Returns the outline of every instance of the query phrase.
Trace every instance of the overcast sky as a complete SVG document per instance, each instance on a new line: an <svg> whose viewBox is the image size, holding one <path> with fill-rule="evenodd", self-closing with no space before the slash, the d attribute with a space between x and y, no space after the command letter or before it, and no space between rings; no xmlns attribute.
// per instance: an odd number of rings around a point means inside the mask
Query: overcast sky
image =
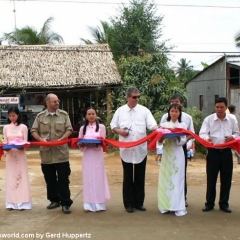
<svg viewBox="0 0 240 240"><path fill-rule="evenodd" d="M167 44L175 46L174 51L184 51L181 53L171 53L171 57L174 67L180 58L186 58L197 69L202 69L201 61L210 64L216 60L226 52L240 52L240 49L235 48L234 36L240 29L240 0L235 0L155 0L158 10L158 14L164 16L163 23L163 35L161 40L169 39ZM122 4L130 2L126 0L44 0L31 0L21 1L15 0L15 16L14 13L14 1L6 0L0 0L0 36L4 33L8 33L14 30L15 26L15 18L17 28L21 28L27 25L35 28L39 31L46 20L50 17L54 17L52 24L52 30L56 32L62 36L66 45L77 45L81 44L80 38L92 39L87 26L100 26L100 20L108 21L110 16L116 16L118 7ZM183 53L187 51L208 52L208 53ZM220 53L210 53L211 52L222 52ZM193 5L198 6L203 7L193 7Z"/></svg>

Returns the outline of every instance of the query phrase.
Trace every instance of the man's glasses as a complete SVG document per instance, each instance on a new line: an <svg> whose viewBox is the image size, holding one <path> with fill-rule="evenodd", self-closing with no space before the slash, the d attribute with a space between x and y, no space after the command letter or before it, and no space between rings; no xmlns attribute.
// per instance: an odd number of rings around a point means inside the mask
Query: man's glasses
<svg viewBox="0 0 240 240"><path fill-rule="evenodd" d="M52 100L49 102L55 103L53 104L60 103L60 100Z"/></svg>
<svg viewBox="0 0 240 240"><path fill-rule="evenodd" d="M132 96L133 99L137 99L138 98L139 100L140 96L140 95L136 96Z"/></svg>

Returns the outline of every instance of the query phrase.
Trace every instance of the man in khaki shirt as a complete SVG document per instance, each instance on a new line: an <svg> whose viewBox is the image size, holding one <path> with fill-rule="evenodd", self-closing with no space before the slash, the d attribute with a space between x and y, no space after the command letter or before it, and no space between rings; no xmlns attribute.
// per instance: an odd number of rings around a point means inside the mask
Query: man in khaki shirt
<svg viewBox="0 0 240 240"><path fill-rule="evenodd" d="M73 202L70 198L69 179L71 171L69 161L69 151L68 144L61 145L52 147L44 147L40 146L40 150L41 164L42 170L47 186L47 198L51 203L47 207L47 209L53 209L62 206L62 210L65 214L69 214L70 212L69 208ZM46 142L47 141L53 141L67 139L72 133L72 128L68 113L64 111L59 109L59 104L60 100L58 98L55 94L47 94L45 101L46 101L47 109L38 114L35 120L31 129L31 133L34 138L38 141Z"/></svg>

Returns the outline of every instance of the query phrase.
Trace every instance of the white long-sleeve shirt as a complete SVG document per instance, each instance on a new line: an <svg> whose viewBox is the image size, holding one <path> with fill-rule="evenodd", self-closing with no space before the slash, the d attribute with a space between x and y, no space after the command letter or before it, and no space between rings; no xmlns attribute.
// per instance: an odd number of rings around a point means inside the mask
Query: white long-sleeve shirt
<svg viewBox="0 0 240 240"><path fill-rule="evenodd" d="M225 136L233 136L233 138L236 138L239 134L239 129L235 118L230 114L226 114L225 118L222 121L218 118L216 113L214 113L205 118L201 127L199 134L200 137L206 140L211 139L213 144L220 144L225 142Z"/></svg>
<svg viewBox="0 0 240 240"><path fill-rule="evenodd" d="M149 109L144 106L137 104L132 110L127 104L122 106L117 109L110 124L111 129L118 128L126 128L130 129L129 134L126 138L119 135L119 141L126 142L136 141L146 136L146 128L152 130L157 124L152 114ZM123 161L129 163L139 163L143 161L147 154L147 142L142 144L131 148L120 148L120 155Z"/></svg>

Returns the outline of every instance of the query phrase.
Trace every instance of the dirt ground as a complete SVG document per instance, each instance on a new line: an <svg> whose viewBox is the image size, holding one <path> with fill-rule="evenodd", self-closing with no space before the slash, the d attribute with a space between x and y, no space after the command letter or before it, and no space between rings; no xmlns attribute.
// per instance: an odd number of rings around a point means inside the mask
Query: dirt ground
<svg viewBox="0 0 240 240"><path fill-rule="evenodd" d="M81 154L79 150L75 149L70 149L70 160L71 168L70 185L71 193L74 203L71 208L72 213L67 216L61 212L60 208L49 211L45 208L49 203L46 197L46 189L44 180L40 165L40 159L38 150L30 148L27 151L29 173L31 188L33 207L32 211L7 211L5 208L5 165L4 156L0 164L0 234L18 232L26 234L36 234L31 239L39 239L37 233L45 234L44 239L66 239L59 237L48 237L47 233L59 234L63 232L71 233L86 232L91 233L92 239L101 240L123 239L127 240L134 239L143 240L147 239L196 240L212 240L216 239L227 240L236 240L240 239L240 229L239 224L240 218L239 195L240 177L240 167L234 157L234 165L233 184L230 196L230 202L233 212L229 215L219 210L217 205L215 210L205 214L201 210L204 204L206 182L205 165L205 161L204 156L198 157L197 154L193 161L188 162L187 176L189 189L188 197L189 206L187 215L181 218L175 217L173 213L168 216L159 213L157 206L157 186L159 170L159 165L155 163L155 154L149 152L146 173L146 191L145 206L148 208L146 212L137 211L133 214L126 213L122 203L122 166L118 153L111 153L105 154L105 163L111 195L111 199L107 204L107 211L100 214L84 214L82 204L82 187ZM30 236L21 239L30 239Z"/></svg>
<svg viewBox="0 0 240 240"><path fill-rule="evenodd" d="M201 186L206 185L206 175L205 171L206 167L206 161L203 155L197 154L192 161L188 161L187 176L187 180L188 186ZM122 166L120 158L118 152L113 153L109 153L105 154L105 166L108 178L109 186L122 186ZM32 189L41 187L45 185L42 173L40 167L40 159L38 151L32 151L30 148L27 152L29 165L28 163L31 185ZM75 148L70 151L70 157L71 171L70 182L72 187L82 185L81 164L81 152ZM155 155L153 152L149 152L148 157L146 171L146 186L157 186L158 182L159 169L159 165L155 161ZM234 156L234 164L232 184L236 185L240 185L240 166L237 162L237 160ZM5 168L6 167L2 166L0 170L0 178L5 175ZM4 165L4 161L0 161L0 165Z"/></svg>
<svg viewBox="0 0 240 240"><path fill-rule="evenodd" d="M192 161L188 161L187 178L188 186L197 186L206 185L206 173L205 175L206 162L203 155L197 154ZM122 186L122 167L120 158L118 152L113 153L109 153L105 154L105 165L107 173L109 185L112 186ZM29 172L32 189L40 185L44 186L44 181L43 176L41 172L40 165L40 159L39 154L37 150L28 149L27 152ZM72 172L70 177L71 185L82 185L81 168L81 152L75 148L70 151L70 160ZM146 171L146 186L157 186L158 177L159 173L159 165L155 161L155 155L153 152L149 152L148 157ZM240 185L240 166L237 162L236 158L234 156L234 161L233 178L232 183L235 185ZM4 181L5 169L5 161L4 156L0 162L0 181Z"/></svg>
<svg viewBox="0 0 240 240"><path fill-rule="evenodd" d="M196 154L196 157L194 157L193 161L188 161L187 176L187 181L189 186L195 186L206 185L206 161L203 155L199 154ZM109 185L114 186L122 185L122 167L120 158L118 153L105 154L105 165L108 177ZM153 152L149 152L148 157L146 171L146 186L150 185L151 186L157 186L158 177L159 173L159 165L155 163L155 155ZM240 166L237 161L234 155L234 165L233 184L240 185ZM71 161L81 161L78 153L71 155ZM78 177L73 174L72 178L74 182Z"/></svg>

